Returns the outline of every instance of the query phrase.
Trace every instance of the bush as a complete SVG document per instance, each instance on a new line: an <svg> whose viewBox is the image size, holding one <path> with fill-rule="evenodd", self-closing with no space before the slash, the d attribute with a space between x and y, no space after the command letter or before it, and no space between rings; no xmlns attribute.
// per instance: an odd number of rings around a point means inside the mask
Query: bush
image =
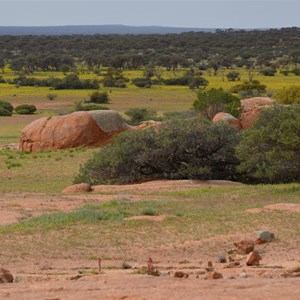
<svg viewBox="0 0 300 300"><path fill-rule="evenodd" d="M156 111L150 109L144 108L133 108L125 112L126 115L130 117L130 120L127 122L132 125L137 125L141 123L142 121L151 120L155 119L157 115Z"/></svg>
<svg viewBox="0 0 300 300"><path fill-rule="evenodd" d="M235 168L238 162L234 154L234 149L239 140L239 134L234 127L227 124L221 123L214 124L198 118L199 119L181 120L170 122L158 131L154 129L150 129L143 131L128 131L119 135L115 138L113 143L104 147L82 166L78 175L75 180L76 183L85 182L92 184L105 184L130 183L139 181L143 179L233 179L235 172Z"/></svg>
<svg viewBox="0 0 300 300"><path fill-rule="evenodd" d="M6 80L2 77L4 76L0 76L0 83L6 83Z"/></svg>
<svg viewBox="0 0 300 300"><path fill-rule="evenodd" d="M105 106L103 106L93 103L77 102L74 106L74 111L83 111L100 110L109 110L109 108Z"/></svg>
<svg viewBox="0 0 300 300"><path fill-rule="evenodd" d="M262 93L257 90L243 90L238 93L238 97L241 99L251 98L254 97L258 97L262 95Z"/></svg>
<svg viewBox="0 0 300 300"><path fill-rule="evenodd" d="M188 86L190 81L190 77L186 76L184 76L180 77L172 78L168 79L164 79L163 81L165 84L166 85L179 85Z"/></svg>
<svg viewBox="0 0 300 300"><path fill-rule="evenodd" d="M151 86L151 81L150 81L146 78L134 78L133 80L132 78L132 83L138 87L143 88L143 87L148 88L152 87Z"/></svg>
<svg viewBox="0 0 300 300"><path fill-rule="evenodd" d="M281 70L280 73L281 74L285 75L283 76L288 76L290 72L291 71L285 70Z"/></svg>
<svg viewBox="0 0 300 300"><path fill-rule="evenodd" d="M24 105L20 105L16 107L15 108L15 112L18 114L25 115L34 114L35 110L36 112L36 107L33 105L23 104Z"/></svg>
<svg viewBox="0 0 300 300"><path fill-rule="evenodd" d="M262 112L259 118L251 129L244 131L241 143L237 147L236 153L241 162L238 169L243 175L245 181L256 183L274 183L300 181L300 104L287 107L279 107L269 108Z"/></svg>
<svg viewBox="0 0 300 300"><path fill-rule="evenodd" d="M262 70L261 69L260 73L265 76L274 76L276 73L276 69L272 68L266 68Z"/></svg>
<svg viewBox="0 0 300 300"><path fill-rule="evenodd" d="M108 69L102 82L104 87L110 87L125 88L126 86L126 82L128 82L130 80L124 76L122 70L113 68L108 68Z"/></svg>
<svg viewBox="0 0 300 300"><path fill-rule="evenodd" d="M6 101L0 100L0 107L1 107L8 111L12 113L13 109L14 109L12 105L10 103Z"/></svg>
<svg viewBox="0 0 300 300"><path fill-rule="evenodd" d="M295 86L286 87L280 90L276 93L274 97L279 103L284 104L300 104L300 86L299 86L293 85Z"/></svg>
<svg viewBox="0 0 300 300"><path fill-rule="evenodd" d="M97 91L93 92L90 96L90 98L89 102L96 103L101 103L101 104L105 103L109 103L109 96L107 92L104 92Z"/></svg>
<svg viewBox="0 0 300 300"><path fill-rule="evenodd" d="M98 80L90 80L88 79L84 80L80 80L77 74L70 74L65 77L66 78L61 79L55 83L53 87L57 90L66 89L97 89L99 88L99 84Z"/></svg>
<svg viewBox="0 0 300 300"><path fill-rule="evenodd" d="M0 116L11 116L12 114L12 112L6 109L2 106L0 104Z"/></svg>
<svg viewBox="0 0 300 300"><path fill-rule="evenodd" d="M191 77L189 81L189 88L192 89L199 89L200 87L203 88L207 87L209 82L204 78L200 76L193 76L195 77Z"/></svg>
<svg viewBox="0 0 300 300"><path fill-rule="evenodd" d="M225 91L221 88L217 89L213 88L206 91L200 91L197 95L198 99L194 101L193 106L195 110L199 111L206 117L211 120L219 112L226 112L236 117L238 117L241 111L241 106L239 98Z"/></svg>
<svg viewBox="0 0 300 300"><path fill-rule="evenodd" d="M235 86L230 89L230 92L235 93L245 92L249 94L254 93L253 91L255 91L261 95L261 94L265 93L266 89L266 86L262 84L257 80L253 80L251 81L245 81L242 83Z"/></svg>
<svg viewBox="0 0 300 300"><path fill-rule="evenodd" d="M57 94L49 93L47 96L47 97L49 100L53 100L57 98Z"/></svg>
<svg viewBox="0 0 300 300"><path fill-rule="evenodd" d="M296 76L300 76L300 68L296 68L292 71Z"/></svg>
<svg viewBox="0 0 300 300"><path fill-rule="evenodd" d="M228 81L233 81L240 80L240 73L233 71L232 71L227 74L226 75Z"/></svg>

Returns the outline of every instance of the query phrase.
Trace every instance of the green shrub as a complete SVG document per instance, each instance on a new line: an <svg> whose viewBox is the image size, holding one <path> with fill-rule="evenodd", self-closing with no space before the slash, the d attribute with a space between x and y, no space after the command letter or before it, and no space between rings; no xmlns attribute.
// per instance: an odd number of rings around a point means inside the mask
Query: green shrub
<svg viewBox="0 0 300 300"><path fill-rule="evenodd" d="M191 77L189 81L189 88L192 89L199 89L200 87L204 89L205 88L208 86L209 82L204 78L200 76L193 76L195 77Z"/></svg>
<svg viewBox="0 0 300 300"><path fill-rule="evenodd" d="M198 99L194 101L193 106L195 110L199 111L206 117L211 120L217 113L223 111L229 113L234 116L238 117L241 111L241 106L239 98L225 91L221 88L217 89L213 88L209 90L203 90L197 93L197 97Z"/></svg>
<svg viewBox="0 0 300 300"><path fill-rule="evenodd" d="M236 85L230 89L230 92L233 93L247 92L250 96L252 92L253 94L254 92L254 91L260 95L262 95L266 90L266 86L262 84L257 80L253 80L251 81L244 81L243 83Z"/></svg>
<svg viewBox="0 0 300 300"><path fill-rule="evenodd" d="M276 69L272 68L268 67L270 68L266 68L260 71L261 74L265 76L274 76L276 73L277 72Z"/></svg>
<svg viewBox="0 0 300 300"><path fill-rule="evenodd" d="M99 103L103 104L105 103L109 103L109 96L107 92L104 92L97 91L93 92L90 96L90 98L89 102L95 103Z"/></svg>
<svg viewBox="0 0 300 300"><path fill-rule="evenodd" d="M132 125L137 125L141 123L142 121L151 120L155 119L157 115L156 111L150 109L144 108L133 108L125 112L126 115L130 117L130 120L127 122Z"/></svg>
<svg viewBox="0 0 300 300"><path fill-rule="evenodd" d="M163 82L167 85L179 85L188 86L190 81L190 77L186 76L183 76L181 77L172 78L168 79L164 79Z"/></svg>
<svg viewBox="0 0 300 300"><path fill-rule="evenodd" d="M128 82L130 80L123 75L123 71L120 69L112 68L108 68L104 78L102 82L104 87L110 87L125 88L126 86L126 82Z"/></svg>
<svg viewBox="0 0 300 300"><path fill-rule="evenodd" d="M292 71L296 76L300 76L300 68L296 68Z"/></svg>
<svg viewBox="0 0 300 300"><path fill-rule="evenodd" d="M6 101L0 100L0 107L1 107L8 111L12 113L14 108L13 107L10 103Z"/></svg>
<svg viewBox="0 0 300 300"><path fill-rule="evenodd" d="M133 80L132 78L132 83L138 87L143 88L143 87L146 88L150 88L151 86L151 81L150 81L146 78L134 78Z"/></svg>
<svg viewBox="0 0 300 300"><path fill-rule="evenodd" d="M57 98L57 94L49 93L47 96L48 99L51 100L55 100Z"/></svg>
<svg viewBox="0 0 300 300"><path fill-rule="evenodd" d="M239 73L235 71L232 71L227 74L226 75L226 76L229 82L230 81L234 81L238 80L236 81L240 80L240 73Z"/></svg>
<svg viewBox="0 0 300 300"><path fill-rule="evenodd" d="M0 106L0 116L11 116L12 114L12 112L11 112L3 107L4 106Z"/></svg>
<svg viewBox="0 0 300 300"><path fill-rule="evenodd" d="M279 103L284 104L300 104L300 86L299 86L293 85L295 86L286 87L280 90L276 93L274 97Z"/></svg>
<svg viewBox="0 0 300 300"><path fill-rule="evenodd" d="M169 121L161 130L150 129L142 131L130 131L122 133L115 138L113 143L104 147L82 166L75 182L86 182L92 184L106 184L129 183L135 182L146 179L233 179L235 172L235 168L238 162L234 154L234 150L239 140L239 134L234 127L227 124L221 123L214 124L206 120L207 119L197 119Z"/></svg>
<svg viewBox="0 0 300 300"><path fill-rule="evenodd" d="M241 143L237 147L237 157L240 159L241 163L238 169L243 175L245 180L251 182L272 183L300 181L300 104L287 107L279 107L269 108L262 112L259 118L251 129L244 131Z"/></svg>
<svg viewBox="0 0 300 300"><path fill-rule="evenodd" d="M93 103L87 103L80 101L82 102L76 102L74 106L74 111L83 111L100 110L109 110L109 108L105 106L100 105Z"/></svg>
<svg viewBox="0 0 300 300"><path fill-rule="evenodd" d="M80 79L77 74L70 74L65 77L56 81L54 85L53 84L54 89L58 90L67 89L97 89L99 88L99 84L98 80L94 79L94 80L87 79L83 80Z"/></svg>
<svg viewBox="0 0 300 300"><path fill-rule="evenodd" d="M35 110L36 112L36 107L33 105L24 104L20 105L16 107L15 108L15 112L18 114L25 115L34 114Z"/></svg>

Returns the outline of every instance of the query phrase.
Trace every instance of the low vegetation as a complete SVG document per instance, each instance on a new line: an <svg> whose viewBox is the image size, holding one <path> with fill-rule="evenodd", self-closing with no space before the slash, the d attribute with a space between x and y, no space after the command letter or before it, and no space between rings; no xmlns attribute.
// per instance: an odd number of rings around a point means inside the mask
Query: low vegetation
<svg viewBox="0 0 300 300"><path fill-rule="evenodd" d="M300 85L296 85L289 87L285 87L279 90L274 96L277 101L282 104L300 104Z"/></svg>
<svg viewBox="0 0 300 300"><path fill-rule="evenodd" d="M127 132L116 137L113 143L103 148L95 154L93 158L87 162L81 167L79 175L76 178L75 182L86 182L92 184L121 183L129 183L136 182L143 179L184 179L188 178L193 179L232 179L235 173L235 168L238 162L234 154L234 149L239 140L239 135L236 130L232 126L221 123L215 124L198 117L193 119L175 120L169 122L159 130L151 129L140 132L140 131Z"/></svg>
<svg viewBox="0 0 300 300"><path fill-rule="evenodd" d="M24 115L28 115L33 114L35 113L37 109L36 109L35 105L21 104L23 105L16 106L15 109L16 114Z"/></svg>
<svg viewBox="0 0 300 300"><path fill-rule="evenodd" d="M249 182L272 183L300 181L300 105L293 106L268 108L262 113L260 117L251 129L244 131L241 143L237 147L237 155L241 162L238 168L240 172L244 174L244 179Z"/></svg>
<svg viewBox="0 0 300 300"><path fill-rule="evenodd" d="M220 112L225 112L230 114L236 117L239 117L241 110L241 106L239 98L225 91L221 88L217 89L214 88L209 90L199 91L197 95L197 100L194 101L193 105L194 109L202 113L206 117L211 120L212 120L215 115Z"/></svg>
<svg viewBox="0 0 300 300"><path fill-rule="evenodd" d="M191 118L170 120L160 127L140 132L128 132L117 137L112 144L101 149L87 162L82 167L74 182L86 182L92 184L100 184L131 183L146 179L228 179L254 183L268 183L291 182L300 180L300 158L299 154L300 144L300 114L299 105L287 107L274 107L261 112L261 116L252 128L239 133L234 127L224 123L215 124L200 118Z"/></svg>

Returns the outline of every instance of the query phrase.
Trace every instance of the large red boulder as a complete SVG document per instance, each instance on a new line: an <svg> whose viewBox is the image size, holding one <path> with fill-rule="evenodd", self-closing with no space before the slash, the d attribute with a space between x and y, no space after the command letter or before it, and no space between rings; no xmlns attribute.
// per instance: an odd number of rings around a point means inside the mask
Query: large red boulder
<svg viewBox="0 0 300 300"><path fill-rule="evenodd" d="M252 127L254 123L257 119L260 113L261 109L262 108L254 107L253 109L242 113L240 119L241 124L243 129L247 129Z"/></svg>
<svg viewBox="0 0 300 300"><path fill-rule="evenodd" d="M241 100L241 104L242 106L243 112L246 112L251 110L254 108L256 108L268 106L272 106L274 103L274 102L271 98L267 97L252 97L254 98L249 98Z"/></svg>
<svg viewBox="0 0 300 300"><path fill-rule="evenodd" d="M32 152L45 150L69 148L82 146L93 147L101 146L110 142L113 136L125 130L130 129L130 127L126 124L118 113L114 111L92 111L90 112L75 112L71 114L63 116L45 117L39 119L26 126L22 131L20 137L20 150L32 151Z"/></svg>
<svg viewBox="0 0 300 300"><path fill-rule="evenodd" d="M254 98L250 98L241 100L242 109L242 113L240 117L240 121L243 129L247 129L252 127L254 123L257 119L260 113L261 109L267 108L273 105L275 103L274 102L271 98L267 97L252 97Z"/></svg>
<svg viewBox="0 0 300 300"><path fill-rule="evenodd" d="M242 127L241 123L238 119L234 117L230 114L224 112L220 112L215 115L212 121L215 123L215 122L224 121L234 126L238 129L242 129Z"/></svg>

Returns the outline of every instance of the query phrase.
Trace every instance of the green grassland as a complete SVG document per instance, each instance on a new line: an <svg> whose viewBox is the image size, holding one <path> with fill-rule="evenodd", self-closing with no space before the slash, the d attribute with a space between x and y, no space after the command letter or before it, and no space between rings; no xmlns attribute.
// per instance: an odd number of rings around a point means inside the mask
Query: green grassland
<svg viewBox="0 0 300 300"><path fill-rule="evenodd" d="M101 88L104 90L110 90L111 105L108 106L122 113L132 107L148 107L156 110L161 114L168 111L180 111L190 109L196 94L187 87L177 86L154 85L151 89L143 88L139 88L128 82L128 87L123 89L121 88ZM71 109L74 103L80 101L88 100L92 90L61 90L53 91L47 87L18 87L3 82L0 86L0 99L7 100L15 104L21 104L25 103L36 104L49 102L46 96L50 93L57 93L57 98L52 102L60 102L59 109L53 105L53 110L67 108ZM264 76L257 73L254 78L255 79L266 85L269 93L274 93L280 88L296 84L300 84L300 77L293 75L285 76L279 73L272 77ZM209 76L205 72L203 76L209 81L209 88L221 87L227 90L239 82L230 82L225 78L223 82L221 75L213 76ZM61 72L35 72L31 77L39 78L56 77L62 78L65 75ZM162 78L169 78L182 76L187 70L181 69L175 72L163 70ZM143 77L143 70L135 70L133 71L124 71L124 75L130 79L138 77ZM80 79L103 79L102 75L98 76L92 73L80 74ZM17 77L13 72L7 69L6 73L2 75L4 79L11 79ZM237 71L241 74L241 81L248 79L247 71L241 69ZM225 74L230 72L226 70ZM61 103L66 104L61 106Z"/></svg>
<svg viewBox="0 0 300 300"><path fill-rule="evenodd" d="M121 113L122 114L130 108L145 107L157 111L159 115L169 112L187 111L191 109L192 104L196 97L195 92L184 86L153 85L150 89L146 88L139 88L128 82L127 88L100 88L109 92L110 102L106 106ZM43 115L64 114L72 111L76 102L88 100L93 90L53 90L47 87L17 87L14 85L6 83L0 83L0 99L11 102L14 106L22 104L33 104L37 106L38 110L36 114L36 118ZM25 117L20 120L15 117L13 125L9 117L0 117L0 145L12 142L17 142L21 128L32 121L32 117ZM286 77L278 72L273 77L263 76L257 72L254 78L267 86L267 93L271 95L281 88L297 84L300 84L300 77L290 74ZM223 81L221 74L215 76L204 73L203 75L209 82L209 88L221 87L227 90L239 82L230 82L225 78ZM56 77L62 78L65 75L61 72L35 72L31 77L39 78ZM163 70L162 78L170 78L182 76L188 69L180 69L174 72ZM143 70L125 70L124 75L130 79L143 76ZM98 76L92 72L79 75L81 79L103 79L103 75ZM2 75L4 79L12 79L18 77L7 67L4 74ZM237 69L241 76L241 81L248 79L248 74L246 70L242 69ZM50 101L46 96L51 93L57 94L57 99ZM105 69L103 69L101 74L105 74Z"/></svg>
<svg viewBox="0 0 300 300"><path fill-rule="evenodd" d="M0 192L4 193L7 192L59 192L68 185L71 185L74 177L78 172L80 164L86 161L91 155L94 150L93 149L78 148L74 149L70 149L57 151L47 151L36 153L30 153L21 151L5 150L0 151Z"/></svg>

